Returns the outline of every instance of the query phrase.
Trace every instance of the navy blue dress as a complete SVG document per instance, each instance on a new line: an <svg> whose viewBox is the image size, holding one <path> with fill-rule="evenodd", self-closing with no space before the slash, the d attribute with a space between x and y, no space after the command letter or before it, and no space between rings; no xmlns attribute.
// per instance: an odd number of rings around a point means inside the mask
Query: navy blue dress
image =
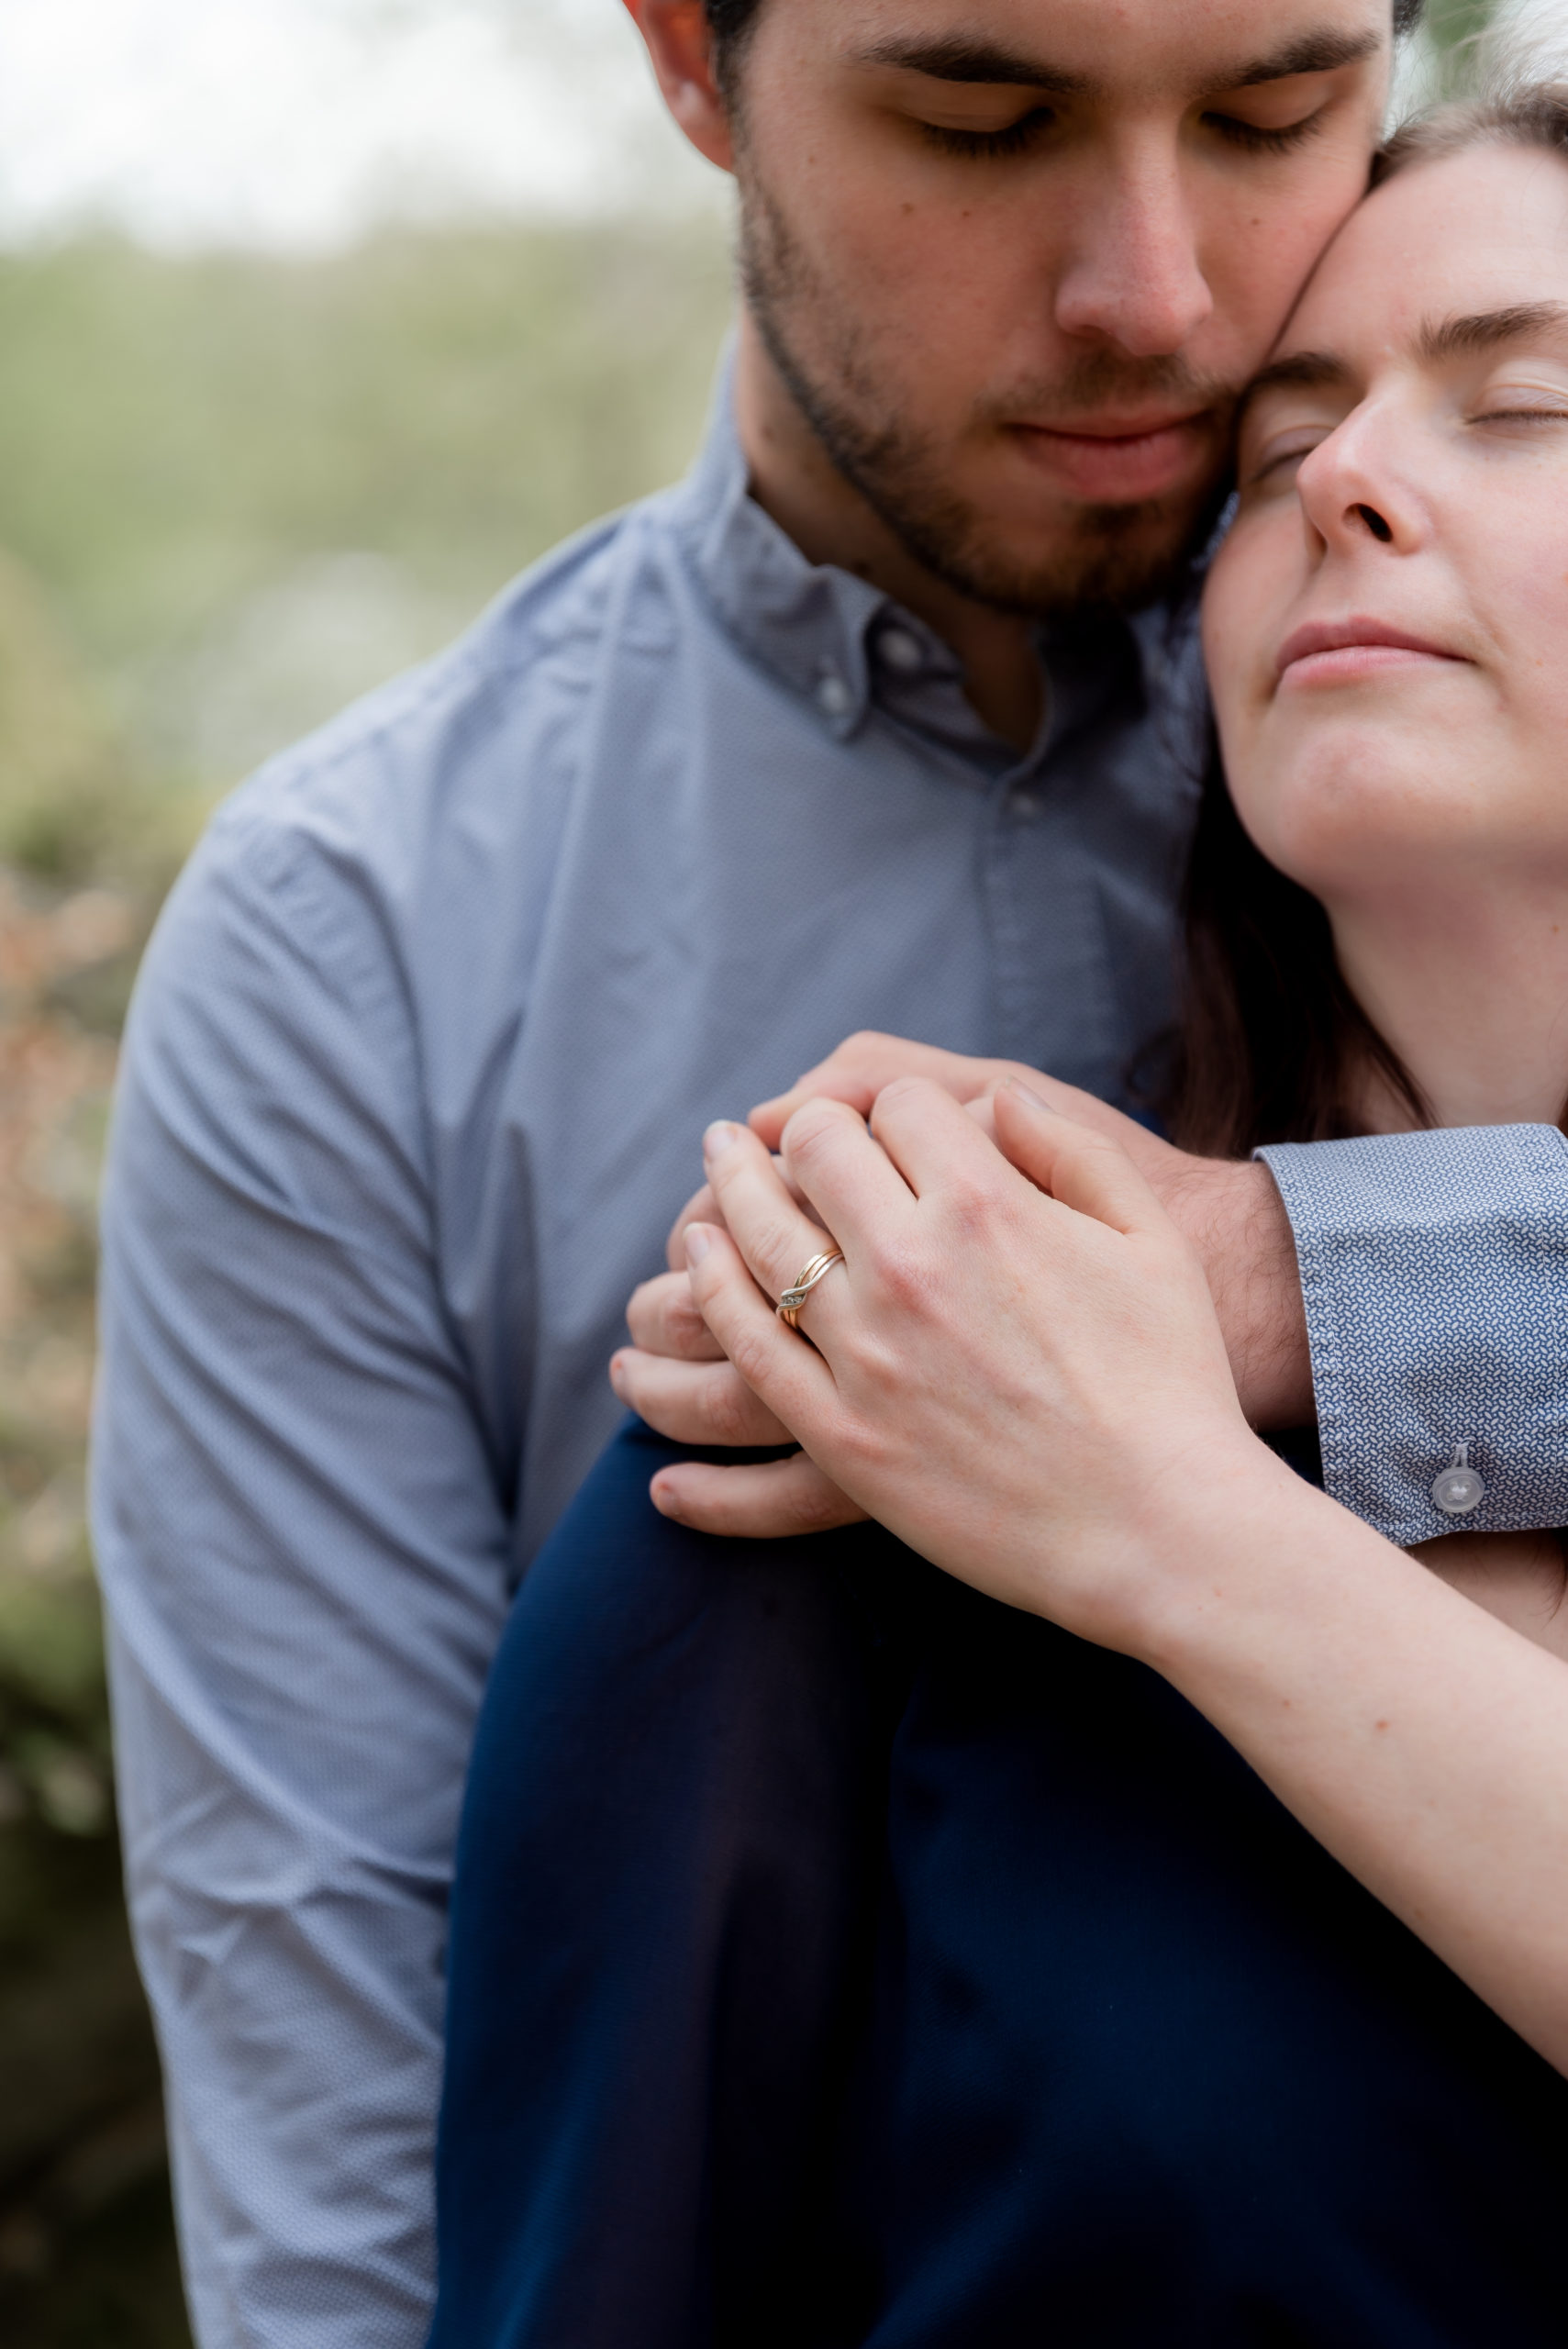
<svg viewBox="0 0 1568 2349"><path fill-rule="evenodd" d="M1329 1856L1203 1719L1155 1674L951 1582L874 1527L778 1545L722 1542L669 1525L646 1499L648 1476L674 1450L635 1423L610 1448L526 1581L495 1664L474 1749L452 1912L447 2080L439 2154L439 2297L431 2349L1528 2349L1568 2343L1568 2086Z"/></svg>

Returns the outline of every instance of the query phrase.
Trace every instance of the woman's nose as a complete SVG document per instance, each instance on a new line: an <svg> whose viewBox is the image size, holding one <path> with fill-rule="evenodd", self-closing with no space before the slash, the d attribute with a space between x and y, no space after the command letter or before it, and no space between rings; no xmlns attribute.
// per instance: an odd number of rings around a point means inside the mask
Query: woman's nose
<svg viewBox="0 0 1568 2349"><path fill-rule="evenodd" d="M1213 313L1213 298L1202 268L1176 154L1152 142L1119 157L1107 175L1083 202L1079 239L1057 284L1055 322L1066 335L1099 337L1137 358L1166 357L1179 351Z"/></svg>
<svg viewBox="0 0 1568 2349"><path fill-rule="evenodd" d="M1372 542L1407 551L1419 540L1421 505L1407 490L1395 451L1395 419L1370 417L1358 410L1304 459L1297 476L1298 494L1308 534L1318 543L1353 548Z"/></svg>

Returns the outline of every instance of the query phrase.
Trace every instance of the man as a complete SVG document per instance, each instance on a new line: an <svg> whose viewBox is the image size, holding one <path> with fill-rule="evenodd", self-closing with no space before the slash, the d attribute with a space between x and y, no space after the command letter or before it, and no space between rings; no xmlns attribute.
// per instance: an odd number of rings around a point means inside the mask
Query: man
<svg viewBox="0 0 1568 2349"><path fill-rule="evenodd" d="M428 2322L445 1892L472 1720L511 1589L616 1417L603 1369L630 1284L651 1268L706 1121L772 1091L857 1025L1040 1063L1111 1100L1167 1011L1173 906L1203 718L1174 566L1213 514L1231 396L1267 348L1314 256L1362 189L1396 32L1386 1L1067 0L632 0L663 89L686 134L740 180L745 298L732 378L689 482L573 543L509 593L455 651L272 764L222 812L169 904L133 1009L108 1187L95 1525L110 1619L131 1905L164 2051L187 2281L202 2348L413 2349ZM1309 1375L1289 1230L1266 1171L1174 1163L1169 1189L1214 1266L1234 1265L1229 1337L1259 1418L1299 1417ZM1336 1290L1336 1248L1374 1252L1390 1328L1430 1282L1430 1187L1354 1185L1332 1151L1306 1156L1292 1207L1317 1297L1345 1310L1325 1397L1399 1380ZM1508 1523L1568 1519L1562 1464L1540 1439L1551 1298L1499 1341L1473 1292L1426 1321L1429 1342L1485 1367L1520 1470ZM1556 1211L1495 1143L1423 1136L1457 1215L1484 1214L1526 1260ZM1396 1536L1431 1473L1403 1432L1346 1493Z"/></svg>

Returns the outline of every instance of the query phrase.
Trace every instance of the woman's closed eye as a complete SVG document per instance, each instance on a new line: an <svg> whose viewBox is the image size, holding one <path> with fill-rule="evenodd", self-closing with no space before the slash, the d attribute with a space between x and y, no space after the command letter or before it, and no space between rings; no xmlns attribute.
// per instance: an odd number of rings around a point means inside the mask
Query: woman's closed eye
<svg viewBox="0 0 1568 2349"><path fill-rule="evenodd" d="M1239 479L1243 492L1275 492L1291 488L1301 462L1328 438L1333 427L1326 422L1279 428L1243 446Z"/></svg>
<svg viewBox="0 0 1568 2349"><path fill-rule="evenodd" d="M1518 377L1491 383L1468 412L1467 421L1473 425L1531 428L1560 426L1568 422L1568 379L1558 378L1553 375Z"/></svg>

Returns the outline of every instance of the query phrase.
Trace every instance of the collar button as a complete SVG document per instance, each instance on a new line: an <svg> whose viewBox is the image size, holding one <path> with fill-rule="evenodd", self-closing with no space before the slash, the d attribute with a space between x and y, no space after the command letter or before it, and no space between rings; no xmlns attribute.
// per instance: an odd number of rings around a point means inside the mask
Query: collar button
<svg viewBox="0 0 1568 2349"><path fill-rule="evenodd" d="M815 689L815 697L818 707L828 718L836 719L845 717L851 707L853 696L847 682L836 670L828 669L822 674Z"/></svg>
<svg viewBox="0 0 1568 2349"><path fill-rule="evenodd" d="M924 654L918 640L907 629L893 626L882 630L876 640L879 655L887 667L903 675L912 675L923 665Z"/></svg>

